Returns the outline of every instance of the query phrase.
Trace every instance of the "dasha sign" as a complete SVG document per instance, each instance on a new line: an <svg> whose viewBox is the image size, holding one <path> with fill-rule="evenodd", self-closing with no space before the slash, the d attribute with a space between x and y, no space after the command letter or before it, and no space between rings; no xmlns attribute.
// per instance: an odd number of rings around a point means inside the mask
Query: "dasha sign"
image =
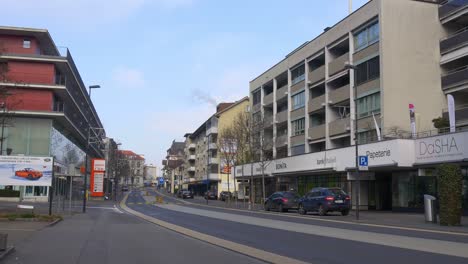
<svg viewBox="0 0 468 264"><path fill-rule="evenodd" d="M468 155L466 148L466 144L468 143L468 133L457 133L455 134L450 134L441 136L422 139L416 140L415 145L416 162L421 163L443 162L446 161L456 161L466 159Z"/></svg>

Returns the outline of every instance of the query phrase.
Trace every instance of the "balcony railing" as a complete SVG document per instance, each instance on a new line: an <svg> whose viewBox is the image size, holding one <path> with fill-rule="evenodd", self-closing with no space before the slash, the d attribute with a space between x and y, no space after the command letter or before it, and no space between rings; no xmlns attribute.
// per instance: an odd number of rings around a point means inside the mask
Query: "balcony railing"
<svg viewBox="0 0 468 264"><path fill-rule="evenodd" d="M64 103L59 101L55 102L53 104L53 111L56 112L64 112Z"/></svg>
<svg viewBox="0 0 468 264"><path fill-rule="evenodd" d="M276 115L276 123L281 123L286 122L288 118L287 111L281 111L283 112L278 112Z"/></svg>
<svg viewBox="0 0 468 264"><path fill-rule="evenodd" d="M350 84L343 86L334 90L330 91L329 95L329 99L333 105L334 104L339 103L350 99Z"/></svg>
<svg viewBox="0 0 468 264"><path fill-rule="evenodd" d="M323 65L317 68L316 68L309 72L309 75L308 80L310 84L312 84L316 83L325 79L325 65Z"/></svg>
<svg viewBox="0 0 468 264"><path fill-rule="evenodd" d="M439 18L442 19L454 13L463 8L468 6L468 0L448 0L450 1L446 1L440 8L439 6Z"/></svg>
<svg viewBox="0 0 468 264"><path fill-rule="evenodd" d="M468 84L468 65L463 67L462 67L450 72L449 72L443 76L442 77L442 89L444 90L466 84Z"/></svg>
<svg viewBox="0 0 468 264"><path fill-rule="evenodd" d="M196 156L194 155L189 155L189 159L188 157L189 161L192 161L196 160Z"/></svg>
<svg viewBox="0 0 468 264"><path fill-rule="evenodd" d="M283 134L285 135L280 135L276 137L276 148L281 147L287 144L287 138L288 140L287 134Z"/></svg>
<svg viewBox="0 0 468 264"><path fill-rule="evenodd" d="M308 136L310 140L316 140L320 139L325 138L325 124L320 124L322 125L313 126L309 128L309 134Z"/></svg>
<svg viewBox="0 0 468 264"><path fill-rule="evenodd" d="M276 99L277 101L281 99L286 97L287 95L288 89L288 85L285 85L281 87L277 90L276 97Z"/></svg>
<svg viewBox="0 0 468 264"><path fill-rule="evenodd" d="M189 145L189 150L192 150L196 149L196 144L192 143L190 144Z"/></svg>
<svg viewBox="0 0 468 264"><path fill-rule="evenodd" d="M440 49L442 54L444 54L468 44L468 27L466 27L462 29L453 34L446 38L441 40L440 43Z"/></svg>
<svg viewBox="0 0 468 264"><path fill-rule="evenodd" d="M209 158L209 164L219 164L219 162L218 158Z"/></svg>
<svg viewBox="0 0 468 264"><path fill-rule="evenodd" d="M468 105L459 105L461 106L457 106L455 110L455 118L458 124L460 122L464 123L468 122ZM445 109L442 116L448 119L449 118L447 109Z"/></svg>
<svg viewBox="0 0 468 264"><path fill-rule="evenodd" d="M308 112L313 112L321 109L324 107L325 99L325 94L322 95L311 99L310 98L308 105Z"/></svg>
<svg viewBox="0 0 468 264"><path fill-rule="evenodd" d="M266 105L269 105L273 103L273 92L267 95L265 95L263 103Z"/></svg>
<svg viewBox="0 0 468 264"><path fill-rule="evenodd" d="M269 127L273 125L273 115L269 114L265 114L264 119L264 127Z"/></svg>
<svg viewBox="0 0 468 264"><path fill-rule="evenodd" d="M335 74L344 70L345 69L344 65L346 61L349 61L349 53L346 53L335 59L329 63L329 76L331 76Z"/></svg>
<svg viewBox="0 0 468 264"><path fill-rule="evenodd" d="M207 135L213 134L217 134L218 132L218 128L216 127L209 127L211 128L207 129L206 134Z"/></svg>
<svg viewBox="0 0 468 264"><path fill-rule="evenodd" d="M342 134L349 133L350 129L350 118L348 117L346 118L340 119L330 122L329 127L329 132L330 136L333 136Z"/></svg>
<svg viewBox="0 0 468 264"><path fill-rule="evenodd" d="M217 144L215 143L209 143L208 147L209 147L210 150L216 150L217 148Z"/></svg>

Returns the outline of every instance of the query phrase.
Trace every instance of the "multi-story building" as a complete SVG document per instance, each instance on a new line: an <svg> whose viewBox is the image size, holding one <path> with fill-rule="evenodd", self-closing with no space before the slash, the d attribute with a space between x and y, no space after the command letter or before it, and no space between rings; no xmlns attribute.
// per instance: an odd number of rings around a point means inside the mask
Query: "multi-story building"
<svg viewBox="0 0 468 264"><path fill-rule="evenodd" d="M219 174L219 160L217 140L218 140L218 118L215 113L209 118L198 128L192 133L185 134L185 152L184 183L186 187L192 190L197 194L201 195L208 190L216 191L221 178ZM219 103L215 112L219 112L231 106L234 103Z"/></svg>
<svg viewBox="0 0 468 264"><path fill-rule="evenodd" d="M166 182L171 186L166 186L171 190L172 194L176 188L182 187L183 176L184 166L184 154L185 142L177 142L174 140L171 145L171 146L167 151L166 159L162 161L163 169L165 175L164 175Z"/></svg>
<svg viewBox="0 0 468 264"><path fill-rule="evenodd" d="M58 155L64 150L55 148L52 136L66 139L75 148L86 151L90 136L95 144L89 144L88 157L103 158L103 153L99 146L105 131L70 52L66 50L61 53L57 48L48 31L44 29L21 28L11 27L0 27L0 81L2 93L1 97L2 115L2 120L8 119L8 122L2 122L1 155L54 156ZM17 186L12 188L20 189L23 198L31 198L37 200L47 200L48 194L48 187L41 186L20 188Z"/></svg>
<svg viewBox="0 0 468 264"><path fill-rule="evenodd" d="M144 178L145 182L149 183L153 183L156 184L157 182L157 167L152 164L148 164L150 165L144 165Z"/></svg>
<svg viewBox="0 0 468 264"><path fill-rule="evenodd" d="M119 179L121 185L129 185L137 187L140 187L144 185L144 179L143 179L145 159L142 155L137 154L130 150L119 150L119 162L126 164L125 175Z"/></svg>
<svg viewBox="0 0 468 264"><path fill-rule="evenodd" d="M423 193L435 193L435 177L420 177L417 168L426 162L417 163L414 155L418 137L437 134L432 121L447 112L447 99L445 94L451 94L455 97L457 129L461 129L468 119L465 115L468 58L466 30L468 9L466 1L445 1L439 5L429 1L397 0L372 0L333 26L326 28L322 34L298 47L283 59L250 82L251 107L254 120L262 119L265 123L263 135L272 141L271 151L273 159L266 169L267 180L273 185L267 191L295 189L303 193L317 186L339 186L352 193L356 184L354 146L358 142L360 155L370 155L370 171L361 176L361 206L366 209L421 209ZM260 198L261 183L258 164L236 167L236 176L253 179L255 196ZM413 126L410 118L409 105L414 106L415 113Z"/></svg>

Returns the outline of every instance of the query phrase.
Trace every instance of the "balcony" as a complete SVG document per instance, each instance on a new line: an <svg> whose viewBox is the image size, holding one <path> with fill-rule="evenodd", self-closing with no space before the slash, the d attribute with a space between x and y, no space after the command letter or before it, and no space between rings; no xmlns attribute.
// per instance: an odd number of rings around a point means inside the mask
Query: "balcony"
<svg viewBox="0 0 468 264"><path fill-rule="evenodd" d="M321 124L321 125L310 127L308 133L309 131L309 136L308 134L309 140L313 140L312 141L325 138L325 124Z"/></svg>
<svg viewBox="0 0 468 264"><path fill-rule="evenodd" d="M314 84L321 81L325 79L325 65L323 65L309 72L309 74L308 78L309 84Z"/></svg>
<svg viewBox="0 0 468 264"><path fill-rule="evenodd" d="M329 101L333 104L339 103L350 99L350 84L343 86L334 90L331 90L329 94Z"/></svg>
<svg viewBox="0 0 468 264"><path fill-rule="evenodd" d="M468 84L468 66L464 66L464 67L457 69L442 76L442 89L445 90L459 86L460 86Z"/></svg>
<svg viewBox="0 0 468 264"><path fill-rule="evenodd" d="M288 119L288 113L287 111L283 111L276 114L276 123L282 123L287 121Z"/></svg>
<svg viewBox="0 0 468 264"><path fill-rule="evenodd" d="M308 105L308 113L317 111L321 109L325 106L325 94L322 95L311 99L310 98Z"/></svg>
<svg viewBox="0 0 468 264"><path fill-rule="evenodd" d="M210 127L208 130L207 128L206 135L217 134L218 132L218 128L216 127Z"/></svg>
<svg viewBox="0 0 468 264"><path fill-rule="evenodd" d="M344 70L345 70L344 63L345 65L345 62L349 61L349 53L347 53L335 59L331 62L329 64L329 76L331 76L335 74Z"/></svg>
<svg viewBox="0 0 468 264"><path fill-rule="evenodd" d="M264 105L269 105L273 103L273 92L267 95L266 94L263 101Z"/></svg>
<svg viewBox="0 0 468 264"><path fill-rule="evenodd" d="M446 2L446 3L439 7L439 17L441 20L451 15L464 8L468 6L468 0L450 0Z"/></svg>
<svg viewBox="0 0 468 264"><path fill-rule="evenodd" d="M188 170L190 172L195 172L196 171L195 167L191 166L193 167L189 167Z"/></svg>
<svg viewBox="0 0 468 264"><path fill-rule="evenodd" d="M190 143L188 147L189 149L190 150L195 150L196 148L196 144L192 143L191 144Z"/></svg>
<svg viewBox="0 0 468 264"><path fill-rule="evenodd" d="M286 97L287 97L288 87L289 86L285 85L284 86L278 89L276 95L276 99L277 101Z"/></svg>
<svg viewBox="0 0 468 264"><path fill-rule="evenodd" d="M272 126L273 124L273 115L271 114L265 114L264 119L264 127L266 127L267 128Z"/></svg>
<svg viewBox="0 0 468 264"><path fill-rule="evenodd" d="M221 178L219 174L217 173L211 173L208 175L208 179L211 180L221 180Z"/></svg>
<svg viewBox="0 0 468 264"><path fill-rule="evenodd" d="M333 136L342 134L349 133L350 129L350 119L348 116L347 118L339 119L336 120L329 123L329 132L330 136Z"/></svg>
<svg viewBox="0 0 468 264"><path fill-rule="evenodd" d="M261 110L261 104L259 103L255 104L252 106L252 112L255 113Z"/></svg>
<svg viewBox="0 0 468 264"><path fill-rule="evenodd" d="M444 54L457 49L461 47L466 46L468 43L468 27L466 27L461 30L460 30L448 37L440 41L440 49L442 54Z"/></svg>
<svg viewBox="0 0 468 264"><path fill-rule="evenodd" d="M219 159L217 158L209 158L208 162L210 163L208 164L219 164Z"/></svg>
<svg viewBox="0 0 468 264"><path fill-rule="evenodd" d="M287 145L288 141L288 139L287 134L283 134L285 135L280 135L276 137L276 148L281 147Z"/></svg>
<svg viewBox="0 0 468 264"><path fill-rule="evenodd" d="M196 156L194 155L189 155L188 160L191 161L195 161L196 160Z"/></svg>
<svg viewBox="0 0 468 264"><path fill-rule="evenodd" d="M300 81L291 86L291 94L293 94L301 90L304 90L304 81Z"/></svg>
<svg viewBox="0 0 468 264"><path fill-rule="evenodd" d="M455 114L455 118L457 122L456 122L457 124L462 123L467 123L468 121L468 105L464 105L456 107ZM442 116L448 119L449 118L447 110L445 110Z"/></svg>
<svg viewBox="0 0 468 264"><path fill-rule="evenodd" d="M217 144L215 143L209 143L208 147L210 151L211 150L216 150L217 148Z"/></svg>

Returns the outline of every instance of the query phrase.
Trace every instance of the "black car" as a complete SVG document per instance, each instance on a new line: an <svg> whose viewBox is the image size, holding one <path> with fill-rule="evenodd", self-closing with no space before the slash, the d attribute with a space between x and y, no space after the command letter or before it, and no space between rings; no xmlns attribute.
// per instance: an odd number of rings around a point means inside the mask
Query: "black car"
<svg viewBox="0 0 468 264"><path fill-rule="evenodd" d="M129 190L128 186L122 186L122 190L121 188L122 192L127 192Z"/></svg>
<svg viewBox="0 0 468 264"><path fill-rule="evenodd" d="M230 200L231 199L232 201L232 197L233 197L231 192L226 191L222 191L219 196L219 199L222 201Z"/></svg>
<svg viewBox="0 0 468 264"><path fill-rule="evenodd" d="M266 211L271 211L269 210L275 209L279 211L280 212L284 212L289 210L290 209L297 209L298 207L298 203L300 199L300 197L297 193L293 192L276 192L267 198L264 204L264 207Z"/></svg>
<svg viewBox="0 0 468 264"><path fill-rule="evenodd" d="M351 202L350 196L345 193L342 189L338 188L314 188L302 198L300 199L299 204L299 208L298 212L301 214L305 214L309 211L316 211L322 216L326 215L328 212L339 211L343 216L348 215L351 208Z"/></svg>
<svg viewBox="0 0 468 264"><path fill-rule="evenodd" d="M177 191L177 197L180 198L184 199L189 198L193 199L194 197L193 193L189 190L186 189L182 189Z"/></svg>
<svg viewBox="0 0 468 264"><path fill-rule="evenodd" d="M217 199L217 195L216 192L212 191L207 191L204 196L205 199L210 200L215 200Z"/></svg>

